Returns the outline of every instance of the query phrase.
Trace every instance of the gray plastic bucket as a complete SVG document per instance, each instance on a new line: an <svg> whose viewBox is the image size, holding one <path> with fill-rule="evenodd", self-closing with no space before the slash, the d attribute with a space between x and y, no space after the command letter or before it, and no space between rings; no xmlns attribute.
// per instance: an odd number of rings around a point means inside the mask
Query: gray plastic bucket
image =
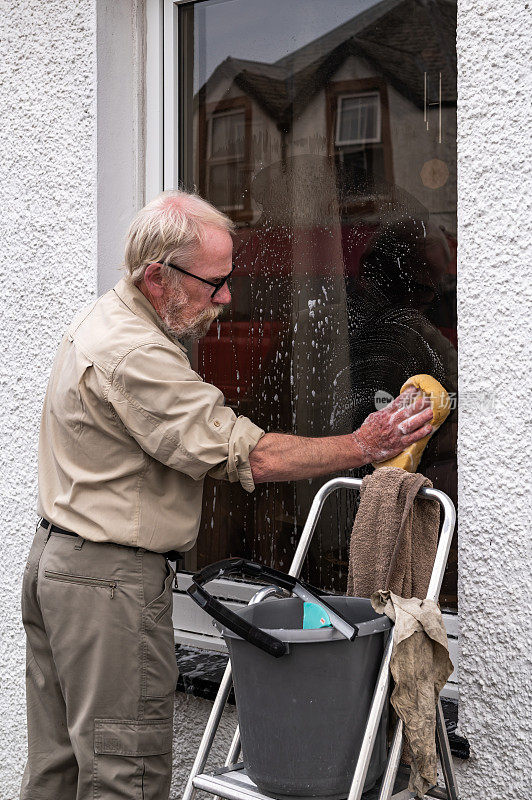
<svg viewBox="0 0 532 800"><path fill-rule="evenodd" d="M391 623L389 618L375 614L369 599L327 596L326 600L350 622L359 626L355 641L349 641L333 628L302 630L303 603L299 598L275 599L248 606L236 613L243 618L288 644L290 652L280 658L274 658L225 628L221 628L230 652L244 763L249 776L261 791L280 797L309 797L340 798L348 796ZM385 705L364 787L367 792L383 773L387 754L387 703Z"/></svg>

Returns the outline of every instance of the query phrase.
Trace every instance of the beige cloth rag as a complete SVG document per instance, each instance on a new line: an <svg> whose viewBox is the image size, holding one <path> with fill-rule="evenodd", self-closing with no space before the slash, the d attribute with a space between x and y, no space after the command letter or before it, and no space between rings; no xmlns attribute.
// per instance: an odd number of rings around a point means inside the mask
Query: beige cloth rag
<svg viewBox="0 0 532 800"><path fill-rule="evenodd" d="M393 648L390 667L395 684L391 697L391 703L404 725L404 734L410 757L411 770L409 790L421 798L437 781L437 762L435 742L436 730L436 706L440 692L454 669L448 653L447 636L439 607L433 600L407 599L400 597L389 591L380 591L372 594L371 601L376 612L385 614L395 623L393 633Z"/></svg>
<svg viewBox="0 0 532 800"><path fill-rule="evenodd" d="M438 501L415 498L421 487L432 487L430 480L418 473L409 473L397 467L382 467L364 478L362 483L360 505L356 515L350 543L350 550L347 595L369 598L376 590L388 589L403 597L426 597L437 548L440 512Z"/></svg>
<svg viewBox="0 0 532 800"><path fill-rule="evenodd" d="M361 498L351 537L347 595L371 598L375 609L388 615L395 623L391 670L395 685L391 698L392 705L404 724L405 750L404 755L411 765L410 790L422 797L429 787L436 783L436 746L435 741L436 707L439 693L453 669L447 650L447 636L437 604L433 601L417 599L426 597L437 549L440 511L437 501L415 498L420 488L433 486L431 482L420 473L411 474L397 467L382 467L363 479Z"/></svg>

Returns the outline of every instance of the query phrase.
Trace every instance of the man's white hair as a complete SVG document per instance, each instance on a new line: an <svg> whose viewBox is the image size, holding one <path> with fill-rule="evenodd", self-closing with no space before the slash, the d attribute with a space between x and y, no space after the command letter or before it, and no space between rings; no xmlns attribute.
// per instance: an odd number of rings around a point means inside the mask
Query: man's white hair
<svg viewBox="0 0 532 800"><path fill-rule="evenodd" d="M125 264L128 279L137 285L142 280L147 266L152 262L165 261L172 262L186 269L191 266L198 249L202 245L207 227L214 227L232 233L235 225L228 217L198 195L178 190L169 190L163 192L139 211L131 223L126 237ZM168 274L180 275L168 267Z"/></svg>

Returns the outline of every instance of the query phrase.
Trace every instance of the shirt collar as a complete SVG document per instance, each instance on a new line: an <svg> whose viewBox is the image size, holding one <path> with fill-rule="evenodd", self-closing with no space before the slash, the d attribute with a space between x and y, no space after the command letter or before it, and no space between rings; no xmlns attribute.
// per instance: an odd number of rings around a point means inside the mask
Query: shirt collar
<svg viewBox="0 0 532 800"><path fill-rule="evenodd" d="M162 321L152 304L138 288L126 278L122 278L116 285L113 290L126 306L136 315L153 324L162 331L164 335L177 346L188 356L186 349L180 342L173 338L170 338L164 329Z"/></svg>

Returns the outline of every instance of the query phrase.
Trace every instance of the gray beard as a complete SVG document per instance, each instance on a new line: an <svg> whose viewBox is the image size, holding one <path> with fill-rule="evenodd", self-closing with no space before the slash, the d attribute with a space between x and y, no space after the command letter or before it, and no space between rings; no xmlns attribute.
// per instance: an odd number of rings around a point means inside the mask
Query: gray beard
<svg viewBox="0 0 532 800"><path fill-rule="evenodd" d="M171 340L176 341L183 339L195 340L205 336L215 319L220 316L226 307L222 306L205 309L194 318L186 320L186 311L189 300L188 296L181 286L172 288L164 310L160 314L163 330Z"/></svg>
<svg viewBox="0 0 532 800"><path fill-rule="evenodd" d="M175 298L169 305L161 318L163 330L172 340L177 341L181 339L190 339L195 340L205 336L215 319L219 317L224 308L206 310L202 312L194 319L189 322L176 323L174 320L179 317L179 312L183 310L186 306L186 301L181 302Z"/></svg>
<svg viewBox="0 0 532 800"><path fill-rule="evenodd" d="M208 320L199 320L192 324L175 327L171 327L165 320L162 320L162 327L167 336L172 340L177 342L182 339L196 340L201 338L206 335L214 320L213 318Z"/></svg>

